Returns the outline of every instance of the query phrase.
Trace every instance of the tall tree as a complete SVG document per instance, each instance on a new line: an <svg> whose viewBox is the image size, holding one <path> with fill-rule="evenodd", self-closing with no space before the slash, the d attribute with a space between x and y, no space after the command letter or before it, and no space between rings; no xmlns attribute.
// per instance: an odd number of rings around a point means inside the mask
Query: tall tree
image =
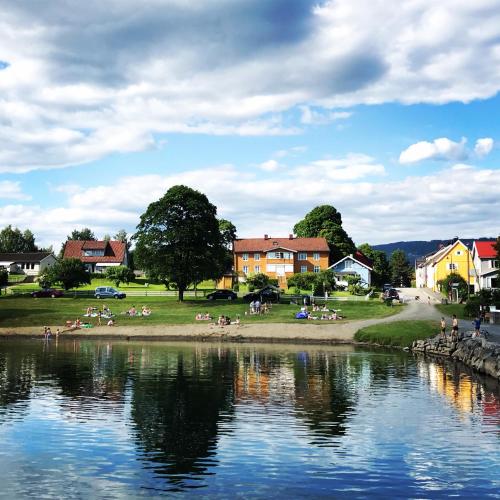
<svg viewBox="0 0 500 500"><path fill-rule="evenodd" d="M19 253L34 252L38 251L33 233L28 229L22 232L17 227L13 229L11 225L7 225L4 229L0 231L0 252L5 253Z"/></svg>
<svg viewBox="0 0 500 500"><path fill-rule="evenodd" d="M84 263L78 259L74 258L69 258L58 261L44 271L40 277L39 281L45 286L49 286L56 283L59 283L63 286L65 290L76 287L82 284L90 283L90 275L87 271Z"/></svg>
<svg viewBox="0 0 500 500"><path fill-rule="evenodd" d="M84 228L80 230L77 229L73 230L71 234L67 238L67 240L91 241L93 241L97 240L94 234L91 230L90 228Z"/></svg>
<svg viewBox="0 0 500 500"><path fill-rule="evenodd" d="M294 227L294 233L299 237L324 237L327 241L330 247L330 257L332 262L336 262L345 256L353 253L357 250L353 241L342 227L342 221L341 214L332 205L322 205L316 207L305 216L303 220L299 221Z"/></svg>
<svg viewBox="0 0 500 500"><path fill-rule="evenodd" d="M368 243L364 243L358 247L358 250L371 260L373 265L372 283L376 286L382 286L390 280L390 272L389 263L387 259L385 252L378 250L373 249Z"/></svg>
<svg viewBox="0 0 500 500"><path fill-rule="evenodd" d="M224 271L226 272L233 268L233 243L236 238L236 229L235 225L231 222L225 219L219 219L218 222L223 244L226 250L225 253Z"/></svg>
<svg viewBox="0 0 500 500"><path fill-rule="evenodd" d="M499 270L497 276L498 283L500 283L500 236L498 236L495 244L494 247L496 249L497 253L496 257L497 263L498 266L499 264Z"/></svg>
<svg viewBox="0 0 500 500"><path fill-rule="evenodd" d="M226 251L216 215L216 207L210 203L204 194L183 185L178 185L170 188L161 199L150 204L142 216L136 232L133 237L136 241L135 258L138 264L150 275L167 282L176 283L179 293L179 300L182 301L184 292L190 284L199 282L205 279L216 279L223 275Z"/></svg>
<svg viewBox="0 0 500 500"><path fill-rule="evenodd" d="M396 249L392 254L390 258L390 262L391 282L396 286L401 286L408 287L411 285L411 281L413 273L413 269L407 259L405 252L400 249Z"/></svg>

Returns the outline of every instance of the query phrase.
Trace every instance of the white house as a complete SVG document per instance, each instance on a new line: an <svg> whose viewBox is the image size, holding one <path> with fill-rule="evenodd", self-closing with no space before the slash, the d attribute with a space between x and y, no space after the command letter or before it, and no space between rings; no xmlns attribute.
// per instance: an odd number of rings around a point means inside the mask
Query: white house
<svg viewBox="0 0 500 500"><path fill-rule="evenodd" d="M332 265L328 268L334 271L336 279L338 284L344 286L348 286L347 276L359 276L361 279L361 286L368 288L371 284L371 274L373 270L373 265L370 259L369 259L358 250L354 255L348 255Z"/></svg>
<svg viewBox="0 0 500 500"><path fill-rule="evenodd" d="M37 276L41 273L48 267L54 264L56 260L55 256L49 252L32 252L28 253L0 253L0 266L6 269L11 273L25 274L29 276Z"/></svg>
<svg viewBox="0 0 500 500"><path fill-rule="evenodd" d="M474 241L472 253L474 271L476 276L474 291L476 293L482 289L487 288L499 288L499 283L498 274L500 269L499 262L497 258L497 252L494 246L497 241Z"/></svg>

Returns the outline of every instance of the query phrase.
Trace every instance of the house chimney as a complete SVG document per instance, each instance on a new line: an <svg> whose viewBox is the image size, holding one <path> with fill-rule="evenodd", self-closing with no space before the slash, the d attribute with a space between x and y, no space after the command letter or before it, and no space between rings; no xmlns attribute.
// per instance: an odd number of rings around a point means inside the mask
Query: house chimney
<svg viewBox="0 0 500 500"><path fill-rule="evenodd" d="M292 240L293 240L293 234L289 234L289 239Z"/></svg>
<svg viewBox="0 0 500 500"><path fill-rule="evenodd" d="M265 241L266 240L270 239L269 238L269 237L266 233L264 236Z"/></svg>

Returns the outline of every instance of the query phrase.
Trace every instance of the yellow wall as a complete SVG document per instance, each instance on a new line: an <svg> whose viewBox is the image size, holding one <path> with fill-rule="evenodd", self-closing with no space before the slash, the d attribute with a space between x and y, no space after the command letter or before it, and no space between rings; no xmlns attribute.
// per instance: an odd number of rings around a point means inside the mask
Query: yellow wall
<svg viewBox="0 0 500 500"><path fill-rule="evenodd" d="M469 275L473 273L473 265L471 253L466 246L459 242L457 242L449 251L442 256L435 266L435 281L434 290L438 292L438 287L437 282L445 278L452 273L458 274L467 282L472 286L474 283L474 277ZM457 268L453 270L448 268L452 263Z"/></svg>

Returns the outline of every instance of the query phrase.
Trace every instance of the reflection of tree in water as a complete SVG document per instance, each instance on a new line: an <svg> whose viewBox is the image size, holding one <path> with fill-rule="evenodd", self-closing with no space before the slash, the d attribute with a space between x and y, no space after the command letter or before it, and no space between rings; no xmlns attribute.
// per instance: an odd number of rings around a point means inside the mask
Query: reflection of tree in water
<svg viewBox="0 0 500 500"><path fill-rule="evenodd" d="M12 406L20 402L28 400L34 383L37 377L37 364L35 356L28 356L24 348L13 349L9 341L2 344L0 352L0 412L3 413Z"/></svg>
<svg viewBox="0 0 500 500"><path fill-rule="evenodd" d="M329 353L317 353L313 356L303 353L299 353L295 361L294 366L296 385L296 401L297 415L303 418L312 430L319 435L326 437L344 435L349 415L355 405L357 397L356 392L357 379L359 378L362 367L362 359L355 357L333 355Z"/></svg>
<svg viewBox="0 0 500 500"><path fill-rule="evenodd" d="M167 476L172 483L183 483L183 475L192 477L207 471L204 463L214 452L222 412L226 415L232 412L234 394L233 382L236 365L235 359L224 352L222 356L217 356L215 352L205 353L203 358L197 359L195 351L177 352L176 366L163 365L154 371L138 374L133 387L132 416L136 424L138 437L145 452L145 459L156 463L155 472Z"/></svg>

